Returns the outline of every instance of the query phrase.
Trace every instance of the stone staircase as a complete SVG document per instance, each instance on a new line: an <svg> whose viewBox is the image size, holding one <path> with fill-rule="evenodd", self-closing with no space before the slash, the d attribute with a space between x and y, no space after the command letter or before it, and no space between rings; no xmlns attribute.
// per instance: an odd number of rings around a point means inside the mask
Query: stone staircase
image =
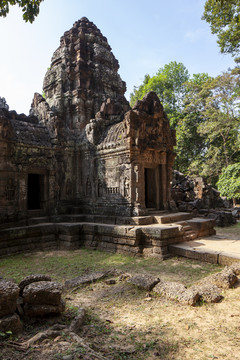
<svg viewBox="0 0 240 360"><path fill-rule="evenodd" d="M196 239L198 237L197 232L197 231L193 229L191 225L187 222L186 221L184 222L178 222L178 224L182 226L184 232L184 236L183 237L184 241L190 241Z"/></svg>

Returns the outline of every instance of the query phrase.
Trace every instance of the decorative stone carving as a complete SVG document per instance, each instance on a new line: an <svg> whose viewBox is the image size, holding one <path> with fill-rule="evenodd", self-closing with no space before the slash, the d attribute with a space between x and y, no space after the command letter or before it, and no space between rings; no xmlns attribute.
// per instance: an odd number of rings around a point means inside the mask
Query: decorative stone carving
<svg viewBox="0 0 240 360"><path fill-rule="evenodd" d="M72 28L61 37L59 46L54 53L43 83L44 97L35 92L29 116L9 111L5 108L0 109L0 136L3 140L0 144L0 165L4 172L8 171L15 182L0 184L0 208L4 208L4 215L0 215L0 222L26 220L32 210L40 210L39 216L70 212L73 206L79 206L82 212L99 214L128 216L146 214L149 207L158 209L168 209L171 203L170 192L170 177L174 156L175 133L171 130L162 106L156 94L152 92L148 94L131 109L124 95L127 86L121 79L118 73L119 64L112 52L107 40L96 26L86 18L82 18L74 24ZM10 211L14 196L14 214ZM39 194L39 198L35 198L35 194Z"/></svg>

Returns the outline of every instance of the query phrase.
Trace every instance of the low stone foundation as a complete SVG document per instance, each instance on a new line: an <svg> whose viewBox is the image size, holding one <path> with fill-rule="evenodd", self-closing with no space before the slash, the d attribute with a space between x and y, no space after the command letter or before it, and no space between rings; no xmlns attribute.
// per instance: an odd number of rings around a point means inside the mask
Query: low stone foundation
<svg viewBox="0 0 240 360"><path fill-rule="evenodd" d="M209 235L215 233L214 226L214 221L199 218L191 219L191 215L187 213L178 213L174 214L139 217L109 217L89 215L66 215L61 217L41 218L35 218L30 220L31 225L0 230L0 256L4 256L25 251L39 251L55 249L76 249L84 246L89 248L132 255L154 256L164 260L169 254L169 245L186 241L186 227L196 237L208 234Z"/></svg>

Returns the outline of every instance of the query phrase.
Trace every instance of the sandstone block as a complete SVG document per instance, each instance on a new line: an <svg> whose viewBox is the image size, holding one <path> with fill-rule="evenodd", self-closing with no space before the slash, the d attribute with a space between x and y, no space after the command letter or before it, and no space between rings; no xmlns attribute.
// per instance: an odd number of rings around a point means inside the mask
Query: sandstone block
<svg viewBox="0 0 240 360"><path fill-rule="evenodd" d="M77 332L79 331L84 321L86 313L85 309L79 307L77 316L73 319L69 327L69 330L76 333Z"/></svg>
<svg viewBox="0 0 240 360"><path fill-rule="evenodd" d="M200 286L198 285L194 285L190 288L192 291L196 291L199 293L200 297L200 299L198 300L208 303L216 303L220 302L223 298L222 294L221 296L221 290L215 285L210 283L208 284L204 284Z"/></svg>
<svg viewBox="0 0 240 360"><path fill-rule="evenodd" d="M134 275L127 281L134 285L138 286L138 287L148 291L151 291L155 285L159 283L160 281L160 279L155 276L144 274L136 274L138 275Z"/></svg>
<svg viewBox="0 0 240 360"><path fill-rule="evenodd" d="M26 303L24 306L24 313L26 316L33 317L42 317L49 314L58 314L64 311L65 309L65 303L62 299L58 305L42 304L32 304Z"/></svg>
<svg viewBox="0 0 240 360"><path fill-rule="evenodd" d="M235 274L232 269L224 269L222 272L215 274L210 277L210 281L216 285L220 288L227 289L232 287L238 280L237 276Z"/></svg>
<svg viewBox="0 0 240 360"><path fill-rule="evenodd" d="M12 331L13 334L18 334L22 329L22 324L18 315L17 314L13 314L11 315L2 317L1 319L0 317L0 330L1 332Z"/></svg>
<svg viewBox="0 0 240 360"><path fill-rule="evenodd" d="M59 283L50 281L40 281L38 282L32 283L26 286L23 291L23 297L24 303L26 303L36 305L52 305L57 306L60 304L62 291L62 287Z"/></svg>
<svg viewBox="0 0 240 360"><path fill-rule="evenodd" d="M153 291L160 295L172 300L176 300L178 296L186 291L186 287L183 284L175 282L167 282L161 281L154 287Z"/></svg>
<svg viewBox="0 0 240 360"><path fill-rule="evenodd" d="M238 261L236 262L235 262L229 267L233 272L235 275L240 275L240 262Z"/></svg>
<svg viewBox="0 0 240 360"><path fill-rule="evenodd" d="M70 288L78 286L95 282L104 278L112 274L108 271L104 272L97 272L83 275L70 280L66 280L65 282L65 286L68 288Z"/></svg>
<svg viewBox="0 0 240 360"><path fill-rule="evenodd" d="M20 282L18 286L19 286L21 292L22 294L23 289L28 285L35 282L44 281L51 281L51 277L47 275L37 274L33 274L35 275L30 275L26 277Z"/></svg>
<svg viewBox="0 0 240 360"><path fill-rule="evenodd" d="M6 316L14 313L17 307L17 300L19 293L20 289L19 288L15 283L11 281L1 280L0 283L0 317Z"/></svg>

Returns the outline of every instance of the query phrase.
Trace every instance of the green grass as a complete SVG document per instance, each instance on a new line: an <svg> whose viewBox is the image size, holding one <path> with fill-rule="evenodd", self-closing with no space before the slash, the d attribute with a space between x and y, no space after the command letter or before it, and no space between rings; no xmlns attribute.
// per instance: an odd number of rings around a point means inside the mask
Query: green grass
<svg viewBox="0 0 240 360"><path fill-rule="evenodd" d="M240 239L240 221L239 221L234 225L226 227L216 227L216 232L220 234L230 234L239 236Z"/></svg>
<svg viewBox="0 0 240 360"><path fill-rule="evenodd" d="M20 254L0 259L0 276L6 278L10 278L18 282L28 275L38 273L50 275L53 280L62 281L79 276L84 273L103 270L118 269L127 272L143 273L147 272L158 276L164 280L168 279L175 281L180 281L189 284L211 273L222 270L219 266L215 265L182 258L173 258L163 261L152 258L146 258L134 257L118 254L113 254L92 250L83 249L74 251L57 251L36 253Z"/></svg>

